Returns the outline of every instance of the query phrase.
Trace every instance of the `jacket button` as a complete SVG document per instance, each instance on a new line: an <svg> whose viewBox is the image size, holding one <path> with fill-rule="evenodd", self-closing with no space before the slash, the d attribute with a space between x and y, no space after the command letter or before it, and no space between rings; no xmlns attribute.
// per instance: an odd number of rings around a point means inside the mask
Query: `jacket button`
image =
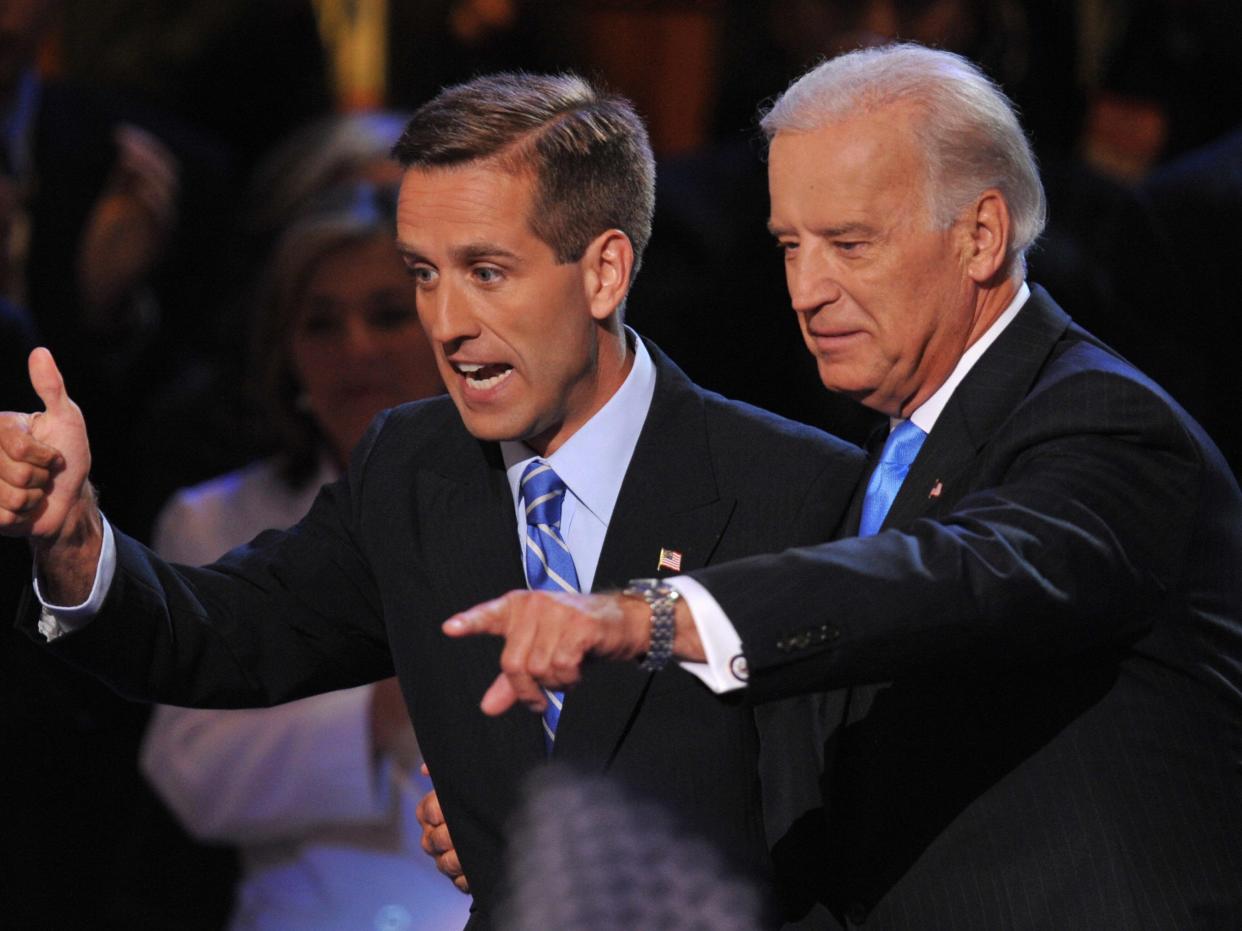
<svg viewBox="0 0 1242 931"><path fill-rule="evenodd" d="M846 909L846 917L852 925L861 925L865 923L868 913L866 906L861 903L854 903Z"/></svg>

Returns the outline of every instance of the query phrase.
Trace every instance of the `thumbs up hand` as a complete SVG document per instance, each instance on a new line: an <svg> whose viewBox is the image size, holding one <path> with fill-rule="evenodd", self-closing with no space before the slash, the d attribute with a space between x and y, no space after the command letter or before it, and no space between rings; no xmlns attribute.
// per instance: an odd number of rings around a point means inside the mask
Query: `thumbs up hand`
<svg viewBox="0 0 1242 931"><path fill-rule="evenodd" d="M70 605L86 599L102 539L102 525L88 480L91 458L84 419L78 406L69 396L51 353L41 347L33 351L28 362L31 382L46 410L30 414L11 412L0 413L0 535L29 539L50 584L48 594L58 600L82 594L82 598L59 601ZM87 592L79 592L84 572Z"/></svg>
<svg viewBox="0 0 1242 931"><path fill-rule="evenodd" d="M22 536L51 542L61 535L70 510L81 501L90 467L90 454L84 419L78 406L67 394L63 379L50 352L40 347L32 352L29 362L30 382L46 408L43 412L28 414L7 412L0 415L0 532L7 536Z"/></svg>

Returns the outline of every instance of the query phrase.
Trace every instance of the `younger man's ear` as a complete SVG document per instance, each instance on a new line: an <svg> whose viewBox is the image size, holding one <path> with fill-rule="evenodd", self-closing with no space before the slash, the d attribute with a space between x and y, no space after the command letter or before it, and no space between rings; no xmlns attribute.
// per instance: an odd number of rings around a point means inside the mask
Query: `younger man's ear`
<svg viewBox="0 0 1242 931"><path fill-rule="evenodd" d="M618 229L610 229L597 236L588 246L583 258L586 270L587 297L590 302L592 315L598 320L603 320L614 314L627 295L634 263L634 250L628 236Z"/></svg>

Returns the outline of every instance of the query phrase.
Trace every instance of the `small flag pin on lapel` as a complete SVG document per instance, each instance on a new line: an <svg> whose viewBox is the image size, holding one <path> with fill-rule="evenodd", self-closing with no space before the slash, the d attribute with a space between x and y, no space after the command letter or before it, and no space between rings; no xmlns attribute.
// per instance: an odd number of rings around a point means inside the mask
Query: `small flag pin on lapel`
<svg viewBox="0 0 1242 931"><path fill-rule="evenodd" d="M939 498L943 491L943 485L941 481L937 480L931 489L928 496L931 499Z"/></svg>
<svg viewBox="0 0 1242 931"><path fill-rule="evenodd" d="M661 548L659 558L657 570L667 569L674 572L679 572L681 568L682 553L678 551L669 549Z"/></svg>

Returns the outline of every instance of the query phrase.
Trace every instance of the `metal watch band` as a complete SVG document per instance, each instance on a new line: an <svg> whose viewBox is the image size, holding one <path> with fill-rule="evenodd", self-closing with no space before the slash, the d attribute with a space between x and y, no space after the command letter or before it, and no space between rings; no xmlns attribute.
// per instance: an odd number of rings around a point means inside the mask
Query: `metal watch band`
<svg viewBox="0 0 1242 931"><path fill-rule="evenodd" d="M675 632L675 607L681 595L661 579L632 579L623 591L624 595L643 598L650 607L650 640L648 650L639 666L645 671L657 671L663 668L672 657Z"/></svg>

